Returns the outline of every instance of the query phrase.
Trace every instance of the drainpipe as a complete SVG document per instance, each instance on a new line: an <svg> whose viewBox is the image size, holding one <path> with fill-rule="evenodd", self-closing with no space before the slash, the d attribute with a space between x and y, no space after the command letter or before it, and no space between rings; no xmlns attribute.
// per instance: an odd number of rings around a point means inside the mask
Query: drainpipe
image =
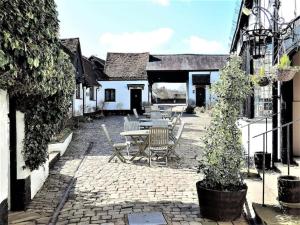
<svg viewBox="0 0 300 225"><path fill-rule="evenodd" d="M280 90L280 82L275 82L272 87L272 96L273 94L272 103L273 107L272 108L272 114L274 115L272 118L272 129L277 128L280 123L280 97L279 98ZM278 12L280 5L280 1L278 0L274 0L273 9L273 15L274 19L272 29L273 34L274 34L272 38L272 65L274 65L276 60L276 54L278 47L278 24L275 22L278 22ZM274 167L274 163L278 161L278 148L280 145L280 143L278 147L278 142L280 140L279 136L281 132L279 131L281 130L274 130L272 133L272 167ZM279 113L278 115L275 114Z"/></svg>
<svg viewBox="0 0 300 225"><path fill-rule="evenodd" d="M83 85L82 83L83 95L83 117L85 113L85 98L86 94L85 91L85 87Z"/></svg>
<svg viewBox="0 0 300 225"><path fill-rule="evenodd" d="M99 88L98 86L96 89L96 110L95 110L97 113L97 95Z"/></svg>

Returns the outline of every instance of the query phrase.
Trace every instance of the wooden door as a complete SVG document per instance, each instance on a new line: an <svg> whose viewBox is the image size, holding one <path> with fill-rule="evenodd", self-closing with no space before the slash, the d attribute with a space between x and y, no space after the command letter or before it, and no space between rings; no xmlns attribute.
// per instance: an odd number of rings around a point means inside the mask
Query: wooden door
<svg viewBox="0 0 300 225"><path fill-rule="evenodd" d="M136 108L138 113L141 114L142 112L142 90L140 89L131 89L131 109L132 111L135 107Z"/></svg>
<svg viewBox="0 0 300 225"><path fill-rule="evenodd" d="M196 87L196 106L203 107L205 107L206 94L205 91L205 86L202 87L201 85L200 87Z"/></svg>

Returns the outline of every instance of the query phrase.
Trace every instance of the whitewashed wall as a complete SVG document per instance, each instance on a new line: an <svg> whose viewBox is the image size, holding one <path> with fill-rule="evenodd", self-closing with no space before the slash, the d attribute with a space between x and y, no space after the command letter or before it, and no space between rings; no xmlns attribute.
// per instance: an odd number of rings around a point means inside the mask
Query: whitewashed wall
<svg viewBox="0 0 300 225"><path fill-rule="evenodd" d="M91 113L96 111L96 93L97 95L96 91L98 90L97 87L94 87L94 92L95 100L90 100L90 94L91 88L84 88L85 96L84 102L85 108L85 113Z"/></svg>
<svg viewBox="0 0 300 225"><path fill-rule="evenodd" d="M35 198L34 197L41 188L49 175L49 161L47 160L43 165L39 167L39 169L33 171L32 170L30 179L31 183L31 199Z"/></svg>
<svg viewBox="0 0 300 225"><path fill-rule="evenodd" d="M16 113L16 118L17 140L17 179L25 179L29 176L32 176L30 177L31 185L31 198L33 198L38 191L42 186L47 178L49 174L49 166L48 159L46 163L39 167L39 169L31 172L30 171L29 169L24 169L25 163L22 151L24 147L25 129L25 125L24 114L18 111Z"/></svg>
<svg viewBox="0 0 300 225"><path fill-rule="evenodd" d="M286 22L289 22L295 18L300 15L300 2L299 0L281 0L281 3L279 11L279 15L284 18ZM295 15L294 13L296 8L296 16ZM295 1L296 1L296 5L295 6Z"/></svg>
<svg viewBox="0 0 300 225"><path fill-rule="evenodd" d="M212 72L205 72L199 71L197 72L189 72L189 76L187 90L188 102L191 101L197 102L196 101L196 89L194 85L192 83L192 76L195 75L200 75L198 76L210 74L210 79L212 84L216 82L219 78L219 72L216 71ZM207 85L206 88L206 106L208 106L212 104L213 102L213 94L212 96L209 89L209 85Z"/></svg>
<svg viewBox="0 0 300 225"><path fill-rule="evenodd" d="M8 95L6 91L0 89L0 144L0 197L0 203L6 199L8 198L9 186L9 120L8 116L9 110L9 102Z"/></svg>
<svg viewBox="0 0 300 225"><path fill-rule="evenodd" d="M106 102L104 106L105 111L106 110L130 110L131 106L130 105L130 90L128 90L127 84L144 84L144 88L142 91L142 102L148 102L148 97L149 93L148 88L148 81L143 80L139 80L135 81L101 81L102 88L99 88L97 99L98 101L97 105L101 106L103 101L105 100L105 89L116 89L116 101L114 102Z"/></svg>
<svg viewBox="0 0 300 225"><path fill-rule="evenodd" d="M255 152L259 151L263 151L263 136L255 138L250 138L250 156L253 156ZM250 137L260 134L266 131L266 126L265 122L259 122L254 124L250 125ZM245 150L248 151L248 127L246 126L243 128L241 128L242 134L242 142ZM272 132L269 132L267 138L267 149L270 154L272 151ZM239 120L238 123L239 123L241 127L250 123L244 120ZM272 122L270 119L267 124L267 128L268 130L272 129Z"/></svg>
<svg viewBox="0 0 300 225"><path fill-rule="evenodd" d="M73 99L73 116L82 116L83 114L83 87L81 83L80 86L80 99L76 99L76 91L74 92Z"/></svg>

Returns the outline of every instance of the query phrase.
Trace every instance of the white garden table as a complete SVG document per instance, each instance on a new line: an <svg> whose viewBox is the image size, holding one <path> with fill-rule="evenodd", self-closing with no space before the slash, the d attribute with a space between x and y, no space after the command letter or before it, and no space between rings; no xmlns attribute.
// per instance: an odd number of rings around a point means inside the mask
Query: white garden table
<svg viewBox="0 0 300 225"><path fill-rule="evenodd" d="M145 151L148 145L149 130L133 130L131 131L125 131L120 133L120 135L126 137L130 137L134 143L134 144L138 146L139 150L130 160L131 161L132 161L137 157L149 157L146 153Z"/></svg>

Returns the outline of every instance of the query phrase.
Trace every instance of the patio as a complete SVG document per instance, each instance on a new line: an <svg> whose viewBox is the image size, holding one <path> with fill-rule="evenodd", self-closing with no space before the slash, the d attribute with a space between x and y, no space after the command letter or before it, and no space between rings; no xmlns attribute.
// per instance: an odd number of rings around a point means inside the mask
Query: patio
<svg viewBox="0 0 300 225"><path fill-rule="evenodd" d="M31 224L45 224L51 219L67 188L72 181L72 177L75 173L75 178L68 198L58 216L57 224L127 224L127 214L138 212L162 212L169 224L212 224L218 224L212 221L200 218L198 202L195 184L201 177L197 172L197 159L201 154L201 145L200 136L209 121L209 116L201 113L200 117L195 115L184 116L183 120L186 124L182 137L180 146L175 150L181 158L180 162L170 161L167 167L149 166L146 161L121 163L120 161L108 163L108 159L111 155L111 149L101 129L101 124L105 123L114 140L124 142L123 138L119 135L123 128L123 116L106 117L100 120L80 124L80 129L75 131L74 138L66 153L51 170L51 174L43 188L32 201L27 212L37 223ZM233 224L247 224L242 218ZM16 218L19 214L12 214L10 218Z"/></svg>

